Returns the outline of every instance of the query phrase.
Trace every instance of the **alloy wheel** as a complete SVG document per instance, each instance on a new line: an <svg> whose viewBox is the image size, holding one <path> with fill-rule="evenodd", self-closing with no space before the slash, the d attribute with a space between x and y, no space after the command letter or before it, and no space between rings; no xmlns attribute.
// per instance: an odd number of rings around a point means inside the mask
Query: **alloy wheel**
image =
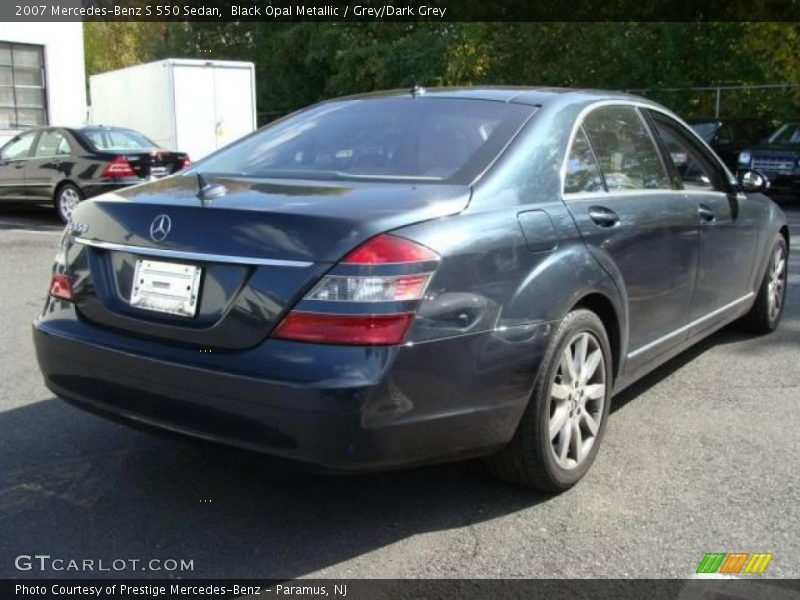
<svg viewBox="0 0 800 600"><path fill-rule="evenodd" d="M600 423L603 417L606 398L606 377L605 358L599 341L593 334L584 331L574 336L564 348L550 388L550 411L549 432L551 452L558 466L567 471L576 468L588 457L600 430Z"/></svg>
<svg viewBox="0 0 800 600"><path fill-rule="evenodd" d="M780 314L783 302L786 279L786 255L783 247L779 245L774 251L769 278L767 300L768 298L768 314L770 321L776 320Z"/></svg>
<svg viewBox="0 0 800 600"><path fill-rule="evenodd" d="M80 201L80 197L77 191L70 187L66 187L59 193L59 209L61 214L65 221L69 221L74 210Z"/></svg>

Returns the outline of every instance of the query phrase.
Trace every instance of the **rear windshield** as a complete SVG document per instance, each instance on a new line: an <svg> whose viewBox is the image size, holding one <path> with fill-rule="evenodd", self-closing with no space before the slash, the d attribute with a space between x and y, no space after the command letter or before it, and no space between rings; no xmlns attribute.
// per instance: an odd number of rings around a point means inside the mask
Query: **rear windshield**
<svg viewBox="0 0 800 600"><path fill-rule="evenodd" d="M276 123L198 163L197 168L209 173L262 177L295 178L448 180L463 171L478 173L493 160L533 111L534 107L490 101L409 96L399 98L361 99L324 103Z"/></svg>
<svg viewBox="0 0 800 600"><path fill-rule="evenodd" d="M769 142L776 144L800 144L800 123L786 123L780 127L777 131L770 136Z"/></svg>
<svg viewBox="0 0 800 600"><path fill-rule="evenodd" d="M87 139L94 149L102 151L125 151L149 149L157 148L157 146L143 135L135 131L118 129L99 129L97 130L82 130L81 134Z"/></svg>

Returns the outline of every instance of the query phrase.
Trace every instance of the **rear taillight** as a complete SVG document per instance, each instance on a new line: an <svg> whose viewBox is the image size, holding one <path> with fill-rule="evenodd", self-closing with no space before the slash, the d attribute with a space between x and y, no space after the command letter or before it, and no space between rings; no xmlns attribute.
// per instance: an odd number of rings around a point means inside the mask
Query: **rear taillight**
<svg viewBox="0 0 800 600"><path fill-rule="evenodd" d="M432 250L418 243L389 234L383 234L369 240L350 253L305 296L299 309L291 311L278 326L273 335L278 338L318 343L372 345L390 345L402 343L414 317L414 311L424 296L440 257Z"/></svg>
<svg viewBox="0 0 800 600"><path fill-rule="evenodd" d="M61 273L53 273L50 284L49 293L50 295L63 300L73 301L73 296L72 283L70 277Z"/></svg>
<svg viewBox="0 0 800 600"><path fill-rule="evenodd" d="M115 156L102 173L102 177L117 178L134 177L137 175L126 157L122 156Z"/></svg>
<svg viewBox="0 0 800 600"><path fill-rule="evenodd" d="M435 252L420 244L389 234L383 234L369 240L354 250L342 259L342 263L368 265L398 263L435 261L439 261L439 256Z"/></svg>
<svg viewBox="0 0 800 600"><path fill-rule="evenodd" d="M412 300L419 300L423 295L432 273L393 276L378 276L372 275L366 276L326 275L320 282L305 298L313 300L359 302L392 302Z"/></svg>
<svg viewBox="0 0 800 600"><path fill-rule="evenodd" d="M189 155L188 154L184 156L180 169L185 169L191 166L192 162Z"/></svg>
<svg viewBox="0 0 800 600"><path fill-rule="evenodd" d="M291 311L277 328L274 336L282 339L331 344L386 345L398 344L402 342L406 332L414 317L412 313L380 315L348 315Z"/></svg>

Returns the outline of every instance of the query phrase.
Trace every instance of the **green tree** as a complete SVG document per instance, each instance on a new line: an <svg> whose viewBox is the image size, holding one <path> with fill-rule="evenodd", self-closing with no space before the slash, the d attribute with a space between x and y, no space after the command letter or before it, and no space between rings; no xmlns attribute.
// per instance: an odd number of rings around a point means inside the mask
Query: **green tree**
<svg viewBox="0 0 800 600"><path fill-rule="evenodd" d="M647 23L591 22L425 23L399 22L367 23L317 22L187 23L87 23L85 27L87 71L91 73L167 57L184 57L247 60L256 64L257 100L261 122L327 97L410 85L414 81L427 86L489 84L562 86L613 89L648 89L648 95L687 115L714 114L714 92L661 92L665 88L772 83L800 84L800 23ZM756 114L778 119L796 114L800 100L800 86L786 91L724 92L723 107L728 114Z"/></svg>

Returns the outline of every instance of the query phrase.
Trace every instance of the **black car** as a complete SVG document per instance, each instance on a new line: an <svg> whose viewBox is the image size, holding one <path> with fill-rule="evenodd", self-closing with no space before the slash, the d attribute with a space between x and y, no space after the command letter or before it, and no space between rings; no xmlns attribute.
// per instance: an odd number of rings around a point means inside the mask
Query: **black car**
<svg viewBox="0 0 800 600"><path fill-rule="evenodd" d="M791 195L797 198L800 194L800 122L788 122L780 126L764 143L744 149L738 156L738 169L755 171L766 177L770 183L770 193Z"/></svg>
<svg viewBox="0 0 800 600"><path fill-rule="evenodd" d="M76 129L70 128L48 127L28 130L15 136L0 149L0 200L52 202L58 215L64 222L68 222L76 205L85 198L175 173L191 164L187 153L164 151L143 135L133 130L113 127L87 127Z"/></svg>
<svg viewBox="0 0 800 600"><path fill-rule="evenodd" d="M739 152L758 143L766 137L770 131L767 121L755 118L734 118L724 119L712 118L702 119L698 118L687 120L693 129L709 144L731 170L737 170Z"/></svg>
<svg viewBox="0 0 800 600"><path fill-rule="evenodd" d="M472 88L400 91L328 101L287 117L209 156L180 174L85 201L76 209L57 254L48 297L33 329L37 356L47 387L74 405L127 423L166 429L346 472L486 455L493 472L516 483L557 492L575 484L589 468L603 439L612 395L704 337L738 318L753 331L765 333L776 328L784 306L789 238L787 222L780 208L760 193L765 181L748 171L739 183L692 130L659 104L622 94L548 89Z"/></svg>

